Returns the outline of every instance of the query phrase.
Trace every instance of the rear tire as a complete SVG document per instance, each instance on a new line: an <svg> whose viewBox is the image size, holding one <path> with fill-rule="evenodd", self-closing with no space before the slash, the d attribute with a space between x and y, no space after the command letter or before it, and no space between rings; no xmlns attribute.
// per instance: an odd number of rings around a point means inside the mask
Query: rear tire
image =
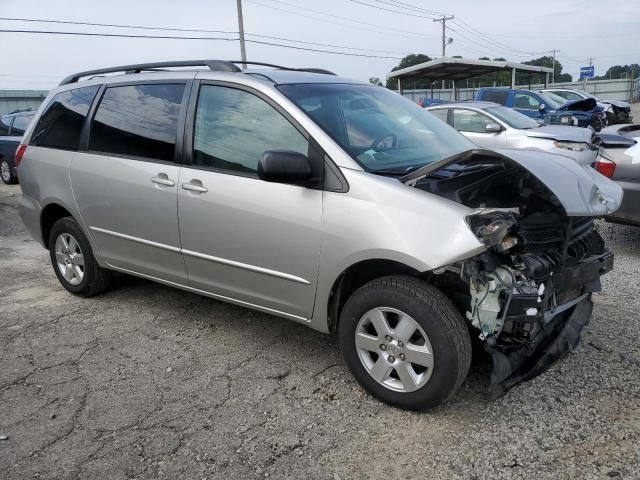
<svg viewBox="0 0 640 480"><path fill-rule="evenodd" d="M12 174L11 169L9 162L5 159L0 161L0 177L4 183L10 185L18 183L18 178Z"/></svg>
<svg viewBox="0 0 640 480"><path fill-rule="evenodd" d="M358 289L347 301L341 313L338 328L339 342L345 361L360 384L373 396L386 403L408 410L422 410L434 407L450 398L460 387L467 375L470 367L472 347L466 323L451 301L439 290L422 280L406 276L389 276L377 279Z"/></svg>
<svg viewBox="0 0 640 480"><path fill-rule="evenodd" d="M99 266L93 254L90 243L80 227L72 217L64 217L55 222L50 232L48 243L51 261L55 273L63 287L73 294L84 297L90 297L103 292L108 288L112 277L112 272Z"/></svg>

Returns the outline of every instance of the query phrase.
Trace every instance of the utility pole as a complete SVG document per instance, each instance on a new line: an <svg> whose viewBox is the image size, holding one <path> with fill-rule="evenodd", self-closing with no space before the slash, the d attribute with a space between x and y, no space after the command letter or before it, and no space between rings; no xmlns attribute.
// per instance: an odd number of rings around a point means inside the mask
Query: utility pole
<svg viewBox="0 0 640 480"><path fill-rule="evenodd" d="M552 85L555 84L555 68L556 58L556 54L560 52L560 50L553 49L551 53L552 53L553 56L552 57L553 60L552 65Z"/></svg>
<svg viewBox="0 0 640 480"><path fill-rule="evenodd" d="M246 57L245 42L243 21L242 6L242 0L237 0L237 8L238 20L239 34L241 54L241 60L246 63ZM243 63L241 66L242 70L246 70L246 64Z"/></svg>
<svg viewBox="0 0 640 480"><path fill-rule="evenodd" d="M446 21L454 19L454 15L448 16L443 14L442 17L433 19L434 22L442 22L442 57L444 58L446 55L446 46L447 42L446 31ZM445 90L445 80L442 80L442 89ZM454 88L454 96L455 94L455 86Z"/></svg>
<svg viewBox="0 0 640 480"><path fill-rule="evenodd" d="M442 24L442 57L445 57L446 43L447 45L446 38L446 21L449 20L453 20L455 16L451 15L451 16L444 15L440 18L433 19L434 22L441 22Z"/></svg>

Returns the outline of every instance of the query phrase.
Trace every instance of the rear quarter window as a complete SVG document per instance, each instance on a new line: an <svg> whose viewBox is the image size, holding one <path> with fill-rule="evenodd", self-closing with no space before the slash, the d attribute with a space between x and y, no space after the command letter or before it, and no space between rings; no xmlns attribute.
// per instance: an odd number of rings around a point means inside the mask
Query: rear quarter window
<svg viewBox="0 0 640 480"><path fill-rule="evenodd" d="M12 127L11 132L11 136L23 136L30 123L33 118L33 115L24 115L22 116L15 117Z"/></svg>
<svg viewBox="0 0 640 480"><path fill-rule="evenodd" d="M4 117L0 117L0 136L6 136L9 134L9 130L11 123L11 117L7 116L2 116Z"/></svg>
<svg viewBox="0 0 640 480"><path fill-rule="evenodd" d="M39 119L31 137L30 145L70 150L78 150L81 132L90 107L100 86L96 86L83 87L58 93L52 99Z"/></svg>

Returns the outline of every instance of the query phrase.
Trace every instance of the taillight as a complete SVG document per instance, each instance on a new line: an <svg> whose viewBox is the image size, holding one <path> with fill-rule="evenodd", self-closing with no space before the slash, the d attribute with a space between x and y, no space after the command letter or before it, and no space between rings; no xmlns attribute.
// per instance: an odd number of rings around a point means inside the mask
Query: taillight
<svg viewBox="0 0 640 480"><path fill-rule="evenodd" d="M616 166L616 163L608 159L602 157L598 157L597 161L596 161L594 166L597 171L603 175L607 177L612 178L614 174Z"/></svg>
<svg viewBox="0 0 640 480"><path fill-rule="evenodd" d="M27 146L26 144L20 144L17 149L15 155L15 164L16 168L18 167L23 157L26 150Z"/></svg>

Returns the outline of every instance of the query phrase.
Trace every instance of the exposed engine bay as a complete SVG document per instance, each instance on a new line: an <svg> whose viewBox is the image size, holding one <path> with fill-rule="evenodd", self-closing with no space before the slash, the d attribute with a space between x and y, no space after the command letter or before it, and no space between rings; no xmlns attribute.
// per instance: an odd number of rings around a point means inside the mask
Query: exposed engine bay
<svg viewBox="0 0 640 480"><path fill-rule="evenodd" d="M521 381L543 372L552 362L577 346L582 328L589 320L592 306L590 296L601 289L600 276L613 268L613 254L605 248L604 242L594 227L593 216L568 216L564 207L555 194L528 170L497 153L479 150L468 154L459 160L413 173L402 179L409 185L454 201L475 210L465 219L476 237L489 248L481 255L435 270L433 280L456 304L467 319L493 360L491 395L495 397Z"/></svg>

